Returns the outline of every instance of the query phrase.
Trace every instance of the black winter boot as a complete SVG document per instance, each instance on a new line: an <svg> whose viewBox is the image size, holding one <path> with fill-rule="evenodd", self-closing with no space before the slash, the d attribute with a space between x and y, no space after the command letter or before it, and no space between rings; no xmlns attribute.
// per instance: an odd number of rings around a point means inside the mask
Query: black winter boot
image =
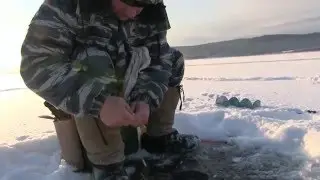
<svg viewBox="0 0 320 180"><path fill-rule="evenodd" d="M200 140L197 136L184 134L179 134L177 130L174 130L173 132L166 135L160 136L158 137L154 136L150 136L146 133L142 135L141 140L141 145L143 149L144 149L150 153L162 154L163 153L176 154L187 153L191 152L195 150L199 147L200 141Z"/></svg>
<svg viewBox="0 0 320 180"><path fill-rule="evenodd" d="M115 163L117 164L113 164L105 166L100 166L94 165L93 167L92 176L92 180L130 180L130 179L124 168L123 163Z"/></svg>

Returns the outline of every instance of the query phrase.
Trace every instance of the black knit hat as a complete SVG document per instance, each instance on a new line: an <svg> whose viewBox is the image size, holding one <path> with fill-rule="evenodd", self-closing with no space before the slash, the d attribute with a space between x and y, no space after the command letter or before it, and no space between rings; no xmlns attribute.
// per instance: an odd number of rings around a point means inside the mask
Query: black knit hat
<svg viewBox="0 0 320 180"><path fill-rule="evenodd" d="M163 3L163 0L120 0L123 2L129 5L133 6L144 7L150 5L154 5L158 4Z"/></svg>

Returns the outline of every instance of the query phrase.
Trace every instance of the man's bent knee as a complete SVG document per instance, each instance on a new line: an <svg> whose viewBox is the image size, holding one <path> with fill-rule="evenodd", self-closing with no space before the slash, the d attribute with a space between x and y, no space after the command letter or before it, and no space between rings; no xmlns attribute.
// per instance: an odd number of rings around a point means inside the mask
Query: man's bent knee
<svg viewBox="0 0 320 180"><path fill-rule="evenodd" d="M97 165L107 165L123 161L124 159L124 144L121 135L120 128L110 128L103 124L102 120L95 119L88 116L76 119L76 123L80 138L86 152L88 158L92 164Z"/></svg>

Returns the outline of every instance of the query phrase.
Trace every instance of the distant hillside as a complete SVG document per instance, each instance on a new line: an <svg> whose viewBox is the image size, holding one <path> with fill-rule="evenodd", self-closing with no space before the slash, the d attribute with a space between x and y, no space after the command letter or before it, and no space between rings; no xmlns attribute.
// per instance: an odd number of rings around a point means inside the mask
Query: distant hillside
<svg viewBox="0 0 320 180"><path fill-rule="evenodd" d="M200 45L192 46L181 46L175 47L183 52L186 59L188 59L218 57L244 56L253 55L269 54L287 52L307 51L311 51L320 50L320 33L313 33L309 34L288 34L270 35L266 35L258 37L243 39L238 39L226 41L212 43Z"/></svg>

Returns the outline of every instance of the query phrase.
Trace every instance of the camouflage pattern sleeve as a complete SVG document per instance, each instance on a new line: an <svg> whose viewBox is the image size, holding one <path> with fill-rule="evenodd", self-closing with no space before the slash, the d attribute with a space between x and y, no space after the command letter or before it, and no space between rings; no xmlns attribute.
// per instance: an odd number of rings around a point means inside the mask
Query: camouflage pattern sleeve
<svg viewBox="0 0 320 180"><path fill-rule="evenodd" d="M158 34L151 36L147 41L146 46L148 47L151 58L151 63L149 67L145 69L140 73L136 84L131 94L131 101L143 101L149 104L151 112L158 108L164 97L164 95L168 88L169 79L171 76L172 63L171 58L172 54L170 51L169 43L168 45L166 37L167 30Z"/></svg>
<svg viewBox="0 0 320 180"><path fill-rule="evenodd" d="M31 22L21 49L22 60L20 67L20 73L27 87L54 106L66 112L76 116L86 114L94 117L98 117L102 105L107 96L111 94L107 88L107 83L113 80L105 77L94 76L89 74L84 66L78 65L80 61L72 59L74 44L75 29L77 25L76 18L71 15L68 11L67 3L72 1L46 0L41 6L33 18ZM90 55L101 56L99 60L108 58L108 55L101 55L102 53L94 50L90 50ZM77 58L87 58L83 52Z"/></svg>

